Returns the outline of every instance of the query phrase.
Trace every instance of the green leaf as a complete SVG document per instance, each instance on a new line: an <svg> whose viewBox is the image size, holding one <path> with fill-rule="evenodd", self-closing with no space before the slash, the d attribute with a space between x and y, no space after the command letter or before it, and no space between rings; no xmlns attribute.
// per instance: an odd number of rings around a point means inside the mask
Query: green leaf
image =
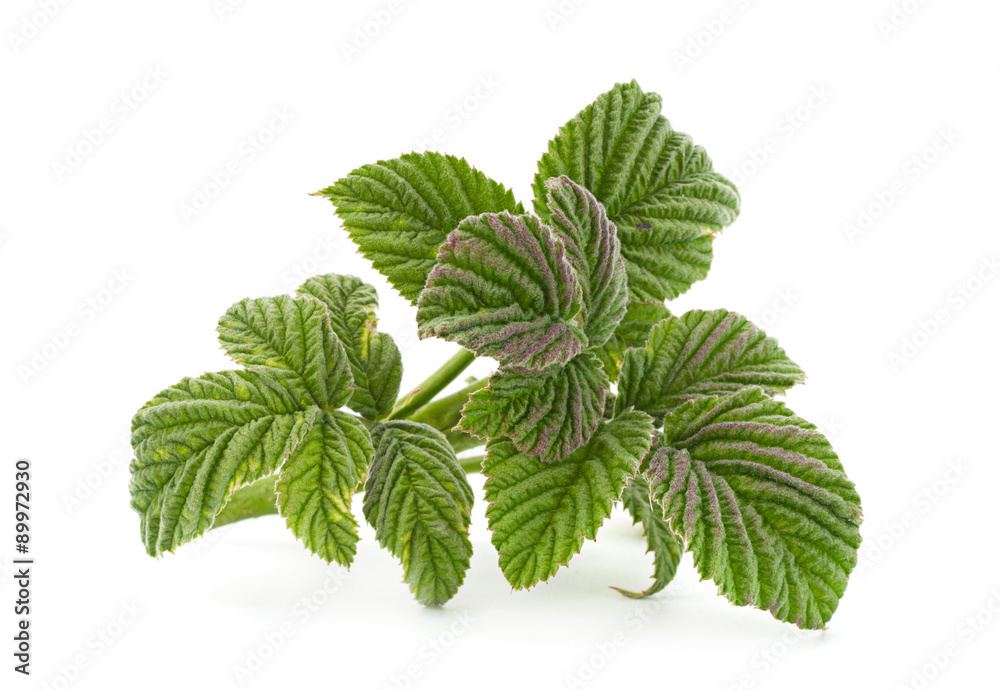
<svg viewBox="0 0 1000 690"><path fill-rule="evenodd" d="M357 487L364 481L368 465L374 453L368 431L359 419L341 411L323 412L282 467L275 487L279 512L286 520L287 527L312 551L328 562L335 561L346 566L353 561L358 540L358 525L352 513L351 501Z"/></svg>
<svg viewBox="0 0 1000 690"><path fill-rule="evenodd" d="M442 433L425 424L401 420L376 424L372 431L377 450L365 488L364 514L367 521L374 527L378 542L401 560L404 570L404 578L417 600L424 605L440 605L452 598L462 583L470 563L472 548L468 535L474 495L455 454Z"/></svg>
<svg viewBox="0 0 1000 690"><path fill-rule="evenodd" d="M590 348L601 347L611 337L625 313L628 299L627 290L627 277L614 224L610 222L603 206L590 192L565 176L546 180L547 204L551 225L565 245L567 258L578 274L582 292L584 329Z"/></svg>
<svg viewBox="0 0 1000 690"><path fill-rule="evenodd" d="M392 336L376 331L375 310L378 306L378 297L374 287L353 276L327 274L311 278L298 288L299 294L312 296L326 305L333 331L344 345L353 376L354 390L347 404L353 410L370 420L388 417L398 396L403 369L401 356Z"/></svg>
<svg viewBox="0 0 1000 690"><path fill-rule="evenodd" d="M256 367L249 370L213 373L197 378L187 378L158 394L137 413L132 422L132 445L136 456L130 465L132 506L140 515L143 541L149 554L155 557L199 536L209 529L235 489L273 473L304 438L320 412L296 372Z"/></svg>
<svg viewBox="0 0 1000 690"><path fill-rule="evenodd" d="M600 348L594 351L601 361L611 381L616 381L627 350L631 348L639 348L644 347L651 330L658 322L669 317L671 312L660 302L638 302L634 301L629 303L624 317L609 340Z"/></svg>
<svg viewBox="0 0 1000 690"><path fill-rule="evenodd" d="M722 594L738 605L751 605L770 611L776 618L806 628L822 628L830 620L847 586L849 574L856 565L862 515L860 499L828 441L813 426L758 389L748 389L729 396L699 398L689 402L665 418L663 443L653 452L646 475L654 498L662 505L673 529L684 536L701 576L715 580Z"/></svg>
<svg viewBox="0 0 1000 690"><path fill-rule="evenodd" d="M554 364L563 365L586 347L586 337L580 327L580 288L576 273L566 258L563 244L535 216L501 213L466 218L449 234L418 303L418 334L423 338L435 336L456 342L480 355L495 357L502 366L530 370L540 370Z"/></svg>
<svg viewBox="0 0 1000 690"><path fill-rule="evenodd" d="M712 255L712 233L732 223L738 214L740 201L734 184L712 170L712 164L704 149L694 144L688 135L674 131L661 113L661 96L643 93L636 82L617 84L562 127L540 160L534 186L536 214L548 220L543 184L550 178L564 175L591 191L607 210L618 231L632 299L660 301L673 298L707 275Z"/></svg>
<svg viewBox="0 0 1000 690"><path fill-rule="evenodd" d="M401 294L415 304L434 265L438 248L460 221L468 216L491 212L524 213L524 209L509 190L469 165L465 160L437 153L409 153L399 158L362 166L318 193L332 201L349 234L361 251Z"/></svg>
<svg viewBox="0 0 1000 690"><path fill-rule="evenodd" d="M626 597L637 599L656 594L668 585L675 575L684 551L684 543L671 529L667 521L662 518L662 508L653 509L648 483L642 476L636 476L629 480L622 497L624 507L632 517L634 524L642 524L643 534L648 543L647 553L652 552L654 556L654 566L653 585L641 592L635 592L616 587L613 587Z"/></svg>
<svg viewBox="0 0 1000 690"><path fill-rule="evenodd" d="M658 418L685 401L701 396L731 393L749 387L760 387L770 394L777 394L804 380L804 372L786 356L775 339L769 337L741 315L723 310L706 311L692 310L679 317L671 317L654 327L644 348L631 350L626 354L620 375L618 404L620 409L633 406Z"/></svg>
<svg viewBox="0 0 1000 690"><path fill-rule="evenodd" d="M518 452L512 441L503 438L490 440L483 465L486 497L490 504L487 513L493 543L499 552L500 566L508 582L516 589L527 588L550 578L580 550L585 539L594 539L599 528L620 496L628 478L634 474L651 443L652 421L643 412L629 411L600 426L586 445L559 463L540 463L537 458Z"/></svg>
<svg viewBox="0 0 1000 690"><path fill-rule="evenodd" d="M246 299L233 305L218 322L218 333L223 349L237 362L248 367L266 367L296 373L309 393L311 404L332 409L344 405L351 393L352 377L344 347L333 332L327 312L323 304L312 298L294 298L283 296Z"/></svg>
<svg viewBox="0 0 1000 690"><path fill-rule="evenodd" d="M508 436L518 450L546 462L561 460L589 441L601 418L610 385L599 362L591 356L584 354L573 359L564 367L541 374L529 374L501 369L492 375L488 386L473 394L463 409L459 428L483 439Z"/></svg>

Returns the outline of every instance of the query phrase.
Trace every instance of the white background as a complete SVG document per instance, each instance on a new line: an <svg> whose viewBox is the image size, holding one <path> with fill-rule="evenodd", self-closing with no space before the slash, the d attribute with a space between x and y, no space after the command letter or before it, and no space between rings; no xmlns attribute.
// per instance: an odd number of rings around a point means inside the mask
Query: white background
<svg viewBox="0 0 1000 690"><path fill-rule="evenodd" d="M893 1L570 2L401 0L400 11L349 59L343 50L389 2L244 1L219 16L219 3L53 2L47 18L42 1L6 0L1 15L0 279L2 283L2 453L0 556L13 557L13 461L28 456L34 463L33 677L12 673L13 585L5 572L0 589L0 688L240 687L236 669L258 652L270 657L241 687L433 688L570 687L618 688L630 683L677 688L996 688L1000 567L996 546L999 279L987 266L1000 250L995 220L1000 6L987 1L907 2L893 23ZM828 630L803 634L762 612L730 606L685 563L668 591L647 602L627 601L606 586L645 587L652 562L627 517L619 513L553 582L512 594L496 564L480 502L472 526L476 551L465 586L444 609L428 611L413 603L393 557L378 549L367 526L351 574L313 558L274 517L241 523L159 561L145 557L127 498L130 416L153 394L184 376L230 367L215 342L214 322L240 298L291 291L297 271L354 273L379 287L382 323L404 350L407 389L451 354L452 345L415 340L414 311L350 248L328 201L307 196L361 164L411 151L439 127L442 150L465 157L528 203L535 162L558 127L615 82L632 79L664 96L664 112L676 128L693 135L727 176L742 168L743 215L718 238L712 275L678 300L675 309L724 307L745 313L775 336L811 378L788 397L789 406L827 431L865 502L863 559ZM185 217L182 209L231 161L241 170L197 215ZM76 331L41 370L25 375L34 355L75 323ZM878 217L852 238L845 229L863 207ZM107 134L88 151L86 133L106 119ZM98 312L86 304L124 281ZM249 137L271 140L249 160ZM306 617L301 599L324 600ZM452 107L468 99L468 118Z"/></svg>

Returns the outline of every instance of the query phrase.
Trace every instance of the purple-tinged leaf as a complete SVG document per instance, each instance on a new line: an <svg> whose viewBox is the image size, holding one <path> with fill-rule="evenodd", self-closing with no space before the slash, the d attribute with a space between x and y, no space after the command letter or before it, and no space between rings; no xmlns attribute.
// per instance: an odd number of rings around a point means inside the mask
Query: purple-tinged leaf
<svg viewBox="0 0 1000 690"><path fill-rule="evenodd" d="M487 387L473 394L464 408L459 428L483 439L508 436L520 452L536 457L544 462L560 461L587 442L601 420L609 387L609 382L599 362L589 355L580 355L563 367L541 374L502 370L493 374Z"/></svg>
<svg viewBox="0 0 1000 690"><path fill-rule="evenodd" d="M617 85L600 96L561 128L540 160L533 187L535 213L548 222L544 184L550 178L565 175L592 192L604 206L617 229L628 276L630 299L660 301L678 296L707 275L711 263L713 234L732 223L739 213L740 199L734 184L713 170L709 155L686 134L674 130L661 112L662 98L654 93L644 93L636 82Z"/></svg>
<svg viewBox="0 0 1000 690"><path fill-rule="evenodd" d="M565 245L568 260L578 273L582 291L584 327L590 348L603 346L612 335L625 314L628 300L627 277L615 226L608 218L605 208L590 192L565 176L546 180L547 207L550 213L549 220L552 227Z"/></svg>
<svg viewBox="0 0 1000 690"><path fill-rule="evenodd" d="M801 369L787 357L776 341L739 314L721 310L708 311L692 310L679 317L672 317L661 322L651 330L645 348L630 350L625 356L619 380L618 409L638 408L658 418L688 400L701 396L732 393L748 387L760 387L770 394L781 393L806 378Z"/></svg>
<svg viewBox="0 0 1000 690"><path fill-rule="evenodd" d="M576 272L567 260L564 247L548 227L532 216L501 213L466 218L450 235L439 251L437 262L419 299L417 319L420 338L435 336L461 344L479 355L494 357L505 367L538 371L553 365L563 365L582 351L588 342L580 324L580 287Z"/></svg>
<svg viewBox="0 0 1000 690"><path fill-rule="evenodd" d="M751 605L769 611L778 619L806 628L822 628L829 621L846 589L849 574L856 565L862 515L859 496L828 441L813 426L758 389L748 389L729 396L699 398L686 403L665 418L662 441L651 453L645 474L655 500L660 503L673 529L684 536L701 576L714 579L722 594L738 605Z"/></svg>

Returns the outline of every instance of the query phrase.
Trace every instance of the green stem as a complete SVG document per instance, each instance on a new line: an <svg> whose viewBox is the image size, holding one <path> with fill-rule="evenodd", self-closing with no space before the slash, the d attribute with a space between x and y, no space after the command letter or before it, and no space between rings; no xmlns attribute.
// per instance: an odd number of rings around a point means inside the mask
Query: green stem
<svg viewBox="0 0 1000 690"><path fill-rule="evenodd" d="M489 381L488 377L476 381L454 393L430 402L408 417L413 421L425 423L441 431L447 432L454 428L461 418L461 411L471 394L486 386Z"/></svg>
<svg viewBox="0 0 1000 690"><path fill-rule="evenodd" d="M482 471L482 463L485 457L482 455L459 459L462 468L466 474L474 474Z"/></svg>
<svg viewBox="0 0 1000 690"><path fill-rule="evenodd" d="M415 412L428 403L461 374L475 359L475 354L463 348L440 368L408 394L399 400L389 419L394 420L408 418Z"/></svg>
<svg viewBox="0 0 1000 690"><path fill-rule="evenodd" d="M233 493L232 498L216 518L212 528L224 526L241 520L271 514L277 514L278 510L275 503L275 492L276 476L270 476L262 479Z"/></svg>

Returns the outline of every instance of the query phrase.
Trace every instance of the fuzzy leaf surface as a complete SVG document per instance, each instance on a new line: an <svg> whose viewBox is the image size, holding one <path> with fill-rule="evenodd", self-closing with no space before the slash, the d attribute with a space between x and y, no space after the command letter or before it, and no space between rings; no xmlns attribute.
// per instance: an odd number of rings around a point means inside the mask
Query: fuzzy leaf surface
<svg viewBox="0 0 1000 690"><path fill-rule="evenodd" d="M584 329L590 348L600 347L613 335L626 310L628 298L626 273L615 226L608 218L605 208L589 191L565 176L545 181L550 224L564 244L569 262L576 270L581 286Z"/></svg>
<svg viewBox="0 0 1000 690"><path fill-rule="evenodd" d="M344 405L351 394L352 378L344 346L333 332L325 306L314 298L279 296L243 300L233 305L218 322L218 335L223 348L236 362L248 367L265 367L296 373L309 393L312 403L318 406L335 408Z"/></svg>
<svg viewBox="0 0 1000 690"><path fill-rule="evenodd" d="M654 557L654 566L653 583L646 589L640 592L631 591L616 587L614 588L625 596L636 599L643 598L656 594L667 586L674 577L684 551L684 541L674 533L665 519L661 507L653 507L648 483L643 476L636 476L629 480L622 495L623 506L630 514L634 524L641 524L644 536L648 544L647 553L652 552Z"/></svg>
<svg viewBox="0 0 1000 690"><path fill-rule="evenodd" d="M620 497L627 481L635 472L651 444L652 420L642 412L629 411L608 422L603 422L587 444L559 463L540 463L536 457L519 452L511 440L504 438L490 440L483 464L483 473L486 477L487 516L493 543L499 553L500 566L508 582L516 589L528 588L551 577L579 551L586 539L593 539L604 520L610 516L613 505Z"/></svg>
<svg viewBox="0 0 1000 690"><path fill-rule="evenodd" d="M690 401L665 418L664 443L654 450L646 474L654 499L660 503L674 530L683 535L701 576L715 580L721 593L736 605L750 605L770 611L776 618L809 629L823 628L836 610L857 560L862 515L859 496L828 441L813 426L758 389L748 389L729 396L700 398Z"/></svg>
<svg viewBox="0 0 1000 690"><path fill-rule="evenodd" d="M519 451L545 462L559 461L586 443L597 427L603 413L610 384L598 360L586 354L573 358L565 367L558 367L542 374L500 370L492 375L488 386L473 394L464 408L459 428L481 439L508 436Z"/></svg>
<svg viewBox="0 0 1000 690"><path fill-rule="evenodd" d="M631 350L626 354L620 375L618 405L623 409L632 406L659 417L686 401L699 396L728 394L750 387L760 387L771 395L783 392L806 378L801 369L787 357L776 341L739 314L720 309L712 311L694 310L661 322L652 329L645 347Z"/></svg>
<svg viewBox="0 0 1000 690"><path fill-rule="evenodd" d="M400 420L377 424L372 428L376 451L365 488L364 513L366 520L374 527L378 542L400 560L404 570L404 578L417 600L424 605L440 605L452 598L462 583L470 563L472 548L469 538L473 492L454 452L442 433L425 424Z"/></svg>
<svg viewBox="0 0 1000 690"><path fill-rule="evenodd" d="M626 313L612 336L602 347L593 351L600 359L611 381L617 381L627 349L644 347L652 329L656 324L671 316L670 312L661 302L629 302Z"/></svg>
<svg viewBox="0 0 1000 690"><path fill-rule="evenodd" d="M308 548L326 561L349 566L355 556L358 539L358 525L351 508L351 501L357 487L365 480L368 464L374 453L369 433L361 421L353 416L340 411L320 413L313 426L282 466L276 484L277 506L288 527Z"/></svg>
<svg viewBox="0 0 1000 690"><path fill-rule="evenodd" d="M304 438L320 413L297 373L285 370L255 367L249 370L212 373L196 378L187 378L158 394L135 415L132 424L132 444L135 454L130 466L131 507L140 514L142 539L150 556L158 556L200 536L209 528L236 488L274 473Z"/></svg>
<svg viewBox="0 0 1000 690"><path fill-rule="evenodd" d="M448 235L465 217L490 212L524 213L524 209L509 190L469 165L464 159L432 152L406 154L399 158L362 166L318 193L331 201L349 234L361 251L401 294L415 304L434 265L438 249Z"/></svg>
<svg viewBox="0 0 1000 690"><path fill-rule="evenodd" d="M566 363L587 345L586 337L580 325L580 287L576 272L567 260L564 247L550 229L533 216L502 213L470 217L460 223L440 249L437 262L419 299L417 320L420 338L435 336L458 343L480 355L494 357L505 367L535 370Z"/></svg>
<svg viewBox="0 0 1000 690"><path fill-rule="evenodd" d="M353 376L354 388L347 406L370 420L385 418L390 414L399 392L403 369L401 355L391 336L378 332L375 310L378 306L378 297L374 287L353 276L328 274L310 278L298 290L299 294L313 297L326 305L333 331L344 345Z"/></svg>
<svg viewBox="0 0 1000 690"><path fill-rule="evenodd" d="M616 85L562 127L539 162L534 188L536 213L548 220L544 186L547 179L564 175L591 191L607 210L618 231L632 299L658 301L675 298L707 274L711 262L713 233L732 223L739 211L740 200L734 184L712 169L712 163L704 149L694 144L688 135L675 131L661 114L661 96L644 93L636 82Z"/></svg>

